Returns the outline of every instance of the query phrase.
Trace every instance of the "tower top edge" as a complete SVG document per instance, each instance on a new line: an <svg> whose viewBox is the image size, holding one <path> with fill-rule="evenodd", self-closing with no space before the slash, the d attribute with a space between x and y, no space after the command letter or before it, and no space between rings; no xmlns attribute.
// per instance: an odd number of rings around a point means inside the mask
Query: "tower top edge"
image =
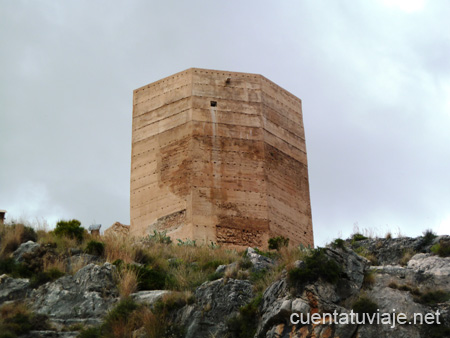
<svg viewBox="0 0 450 338"><path fill-rule="evenodd" d="M152 87L165 82L166 81L180 77L188 76L195 73L206 74L210 73L213 74L227 76L234 76L247 77L258 78L268 83L269 85L274 86L289 94L292 97L296 99L301 102L301 99L279 85L264 76L260 74L254 73L239 72L233 71L218 70L201 68L192 67L176 73L147 84L138 88L133 91L133 94L141 90Z"/></svg>

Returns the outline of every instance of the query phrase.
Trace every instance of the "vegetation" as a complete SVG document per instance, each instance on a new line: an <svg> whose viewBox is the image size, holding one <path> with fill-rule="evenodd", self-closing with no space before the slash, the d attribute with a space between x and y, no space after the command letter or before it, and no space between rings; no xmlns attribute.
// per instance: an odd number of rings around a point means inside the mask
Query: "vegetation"
<svg viewBox="0 0 450 338"><path fill-rule="evenodd" d="M282 247L288 247L289 243L289 238L287 238L283 236L278 236L276 237L270 238L268 241L268 246L270 250L275 250L279 251Z"/></svg>
<svg viewBox="0 0 450 338"><path fill-rule="evenodd" d="M434 305L438 303L442 303L447 301L450 300L450 293L440 290L437 290L433 291L429 291L425 293L419 295L415 300L419 302L428 305Z"/></svg>
<svg viewBox="0 0 450 338"><path fill-rule="evenodd" d="M337 238L331 243L331 247L335 249L339 249L346 250L345 241L339 238Z"/></svg>
<svg viewBox="0 0 450 338"><path fill-rule="evenodd" d="M352 242L353 243L364 240L366 240L369 238L365 236L360 233L356 233L354 234L353 234L351 238Z"/></svg>
<svg viewBox="0 0 450 338"><path fill-rule="evenodd" d="M228 321L228 328L233 337L242 338L249 338L254 337L256 332L258 317L258 310L260 305L262 301L262 295L261 293L256 297L248 304L240 308L238 316L233 318Z"/></svg>
<svg viewBox="0 0 450 338"><path fill-rule="evenodd" d="M378 305L373 301L369 298L365 296L361 296L353 305L352 308L355 313L363 314L367 314L370 315L376 313L378 309Z"/></svg>
<svg viewBox="0 0 450 338"><path fill-rule="evenodd" d="M153 234L148 236L148 238L151 242L163 244L171 244L172 242L171 238L168 236L166 236L166 231L159 232L156 230L154 230Z"/></svg>
<svg viewBox="0 0 450 338"><path fill-rule="evenodd" d="M57 236L65 236L70 238L75 239L80 243L82 242L85 231L85 230L81 225L80 221L73 219L74 220L66 221L62 220L57 223L54 232Z"/></svg>
<svg viewBox="0 0 450 338"><path fill-rule="evenodd" d="M427 229L427 230L423 232L423 246L431 245L433 241L437 236L431 229Z"/></svg>
<svg viewBox="0 0 450 338"><path fill-rule="evenodd" d="M326 256L324 248L317 248L319 249L312 250L310 254L306 256L304 260L305 266L301 268L293 268L288 271L288 281L292 284L303 284L309 282L311 283L317 281L319 278L325 281L333 284L337 282L342 273L342 267L334 260Z"/></svg>
<svg viewBox="0 0 450 338"><path fill-rule="evenodd" d="M101 242L94 240L90 240L87 244L85 249L84 251L89 254L99 256L103 256L105 249L105 244Z"/></svg>
<svg viewBox="0 0 450 338"><path fill-rule="evenodd" d="M431 247L431 251L435 254L440 256L441 257L450 257L450 243L449 241L445 242L441 241L440 243L436 244Z"/></svg>
<svg viewBox="0 0 450 338"><path fill-rule="evenodd" d="M10 337L14 338L25 334L32 330L46 330L50 328L47 316L35 314L32 313L28 310L27 306L21 303L7 303L0 307L0 337L3 338Z"/></svg>

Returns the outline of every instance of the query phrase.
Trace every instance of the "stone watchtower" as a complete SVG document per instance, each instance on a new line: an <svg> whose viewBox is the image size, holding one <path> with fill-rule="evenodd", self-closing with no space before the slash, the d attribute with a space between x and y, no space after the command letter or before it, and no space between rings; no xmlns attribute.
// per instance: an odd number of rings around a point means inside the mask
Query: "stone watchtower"
<svg viewBox="0 0 450 338"><path fill-rule="evenodd" d="M306 152L302 115L301 100L262 76L253 74L191 68L135 90L133 100L133 121L131 175L131 235L139 236L151 233L155 230L164 231L173 239L195 239L199 243L214 243L238 247L251 246L266 247L268 238L282 235L289 238L291 244L313 245L313 237Z"/></svg>

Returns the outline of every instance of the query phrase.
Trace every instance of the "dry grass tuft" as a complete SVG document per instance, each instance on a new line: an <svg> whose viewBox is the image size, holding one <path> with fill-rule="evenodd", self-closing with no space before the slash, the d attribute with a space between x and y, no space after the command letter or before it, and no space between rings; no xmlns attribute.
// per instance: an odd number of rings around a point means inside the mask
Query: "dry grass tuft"
<svg viewBox="0 0 450 338"><path fill-rule="evenodd" d="M125 298L129 296L138 290L138 279L135 271L128 269L122 269L122 270L119 274L119 284L118 282L119 289L119 293L122 298Z"/></svg>

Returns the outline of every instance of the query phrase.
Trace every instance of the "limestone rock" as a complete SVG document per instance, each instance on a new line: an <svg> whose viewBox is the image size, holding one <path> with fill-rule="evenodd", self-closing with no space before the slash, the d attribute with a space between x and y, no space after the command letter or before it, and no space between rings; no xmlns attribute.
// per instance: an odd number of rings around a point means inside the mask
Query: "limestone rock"
<svg viewBox="0 0 450 338"><path fill-rule="evenodd" d="M421 253L413 256L410 260L407 265L408 268L411 268L420 272L431 274L437 276L441 276L450 277L450 257L442 257L436 256L429 254L425 254Z"/></svg>
<svg viewBox="0 0 450 338"><path fill-rule="evenodd" d="M7 301L15 300L25 298L30 291L31 290L30 285L29 279L16 278L12 278L6 275L2 275L0 278L0 304Z"/></svg>
<svg viewBox="0 0 450 338"><path fill-rule="evenodd" d="M159 300L162 299L163 296L171 293L171 291L165 290L152 290L150 291L141 291L131 294L131 296L137 303L144 304L151 306Z"/></svg>
<svg viewBox="0 0 450 338"><path fill-rule="evenodd" d="M32 307L35 312L48 315L51 321L64 324L82 323L87 324L98 324L102 318L117 300L118 294L114 279L115 267L108 262L101 266L90 264L81 269L73 276L64 276L53 282L45 284L40 287L31 294L32 301Z"/></svg>
<svg viewBox="0 0 450 338"><path fill-rule="evenodd" d="M252 271L260 271L266 269L268 269L274 266L274 264L273 260L257 253L255 249L249 247L246 253L246 257L250 260L253 265Z"/></svg>
<svg viewBox="0 0 450 338"><path fill-rule="evenodd" d="M15 261L17 262L21 262L24 260L23 255L28 253L32 253L36 251L36 250L40 248L40 244L37 243L30 240L29 242L23 243L14 251L12 255Z"/></svg>
<svg viewBox="0 0 450 338"><path fill-rule="evenodd" d="M237 315L239 308L249 303L253 296L252 286L249 281L230 279L226 281L222 278L214 281L204 283L196 289L195 294L196 302L192 305L185 306L177 315L177 321L187 329L186 338L209 337L225 337L227 333L227 320L236 315Z"/></svg>

